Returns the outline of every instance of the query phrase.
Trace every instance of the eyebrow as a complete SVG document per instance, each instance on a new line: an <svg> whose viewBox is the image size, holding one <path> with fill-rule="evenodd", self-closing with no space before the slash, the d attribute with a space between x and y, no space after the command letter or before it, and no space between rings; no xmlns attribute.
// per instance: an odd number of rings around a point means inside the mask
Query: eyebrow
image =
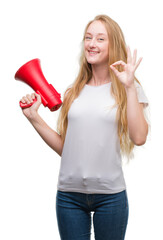
<svg viewBox="0 0 163 240"><path fill-rule="evenodd" d="M99 33L96 35L105 35L105 36L107 35L103 33ZM88 34L93 35L91 33L87 32L85 33Z"/></svg>

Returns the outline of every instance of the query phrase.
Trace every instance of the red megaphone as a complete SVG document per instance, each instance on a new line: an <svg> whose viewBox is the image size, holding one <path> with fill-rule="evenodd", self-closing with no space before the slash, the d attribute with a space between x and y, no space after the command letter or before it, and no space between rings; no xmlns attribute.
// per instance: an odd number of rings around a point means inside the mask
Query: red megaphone
<svg viewBox="0 0 163 240"><path fill-rule="evenodd" d="M59 109L62 104L61 98L61 94L58 93L52 85L48 83L43 74L41 68L39 59L33 59L25 64L21 67L18 70L15 75L15 79L18 80L20 80L24 82L33 88L33 90L41 96L41 98L42 102L45 107L47 106L51 111L55 111ZM37 100L35 97L35 99L32 103L28 104L24 104L20 101L19 103L21 108L31 107L30 106Z"/></svg>

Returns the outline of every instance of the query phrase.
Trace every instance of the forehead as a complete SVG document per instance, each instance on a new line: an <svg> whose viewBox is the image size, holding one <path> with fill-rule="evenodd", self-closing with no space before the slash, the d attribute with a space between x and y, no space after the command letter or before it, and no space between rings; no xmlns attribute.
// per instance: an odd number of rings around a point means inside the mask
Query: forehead
<svg viewBox="0 0 163 240"><path fill-rule="evenodd" d="M92 22L89 26L86 32L86 33L90 33L94 35L96 35L100 33L106 35L107 35L107 32L105 27L103 23L102 22L97 20L97 21Z"/></svg>

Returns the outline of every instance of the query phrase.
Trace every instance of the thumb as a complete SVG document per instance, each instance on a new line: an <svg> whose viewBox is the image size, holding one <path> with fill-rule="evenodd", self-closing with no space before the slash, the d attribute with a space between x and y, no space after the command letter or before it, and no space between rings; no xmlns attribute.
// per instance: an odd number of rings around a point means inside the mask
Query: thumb
<svg viewBox="0 0 163 240"><path fill-rule="evenodd" d="M41 103L41 101L42 103L41 98L40 94L38 94L35 92L34 94L37 99L37 101Z"/></svg>
<svg viewBox="0 0 163 240"><path fill-rule="evenodd" d="M31 106L33 110L34 109L37 110L40 106L42 102L41 100L41 96L35 92L34 95L36 97L37 101Z"/></svg>

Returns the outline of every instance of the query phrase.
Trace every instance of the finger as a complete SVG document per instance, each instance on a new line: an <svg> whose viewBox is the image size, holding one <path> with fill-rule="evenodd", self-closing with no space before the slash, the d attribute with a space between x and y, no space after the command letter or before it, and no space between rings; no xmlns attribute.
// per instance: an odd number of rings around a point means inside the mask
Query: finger
<svg viewBox="0 0 163 240"><path fill-rule="evenodd" d="M125 66L127 64L121 60L119 61L118 61L112 64L114 66L120 65Z"/></svg>
<svg viewBox="0 0 163 240"><path fill-rule="evenodd" d="M28 99L29 103L33 102L33 100L30 94L27 94L26 97Z"/></svg>
<svg viewBox="0 0 163 240"><path fill-rule="evenodd" d="M38 101L39 100L41 103L41 96L35 92L34 94Z"/></svg>
<svg viewBox="0 0 163 240"><path fill-rule="evenodd" d="M127 46L127 63L131 63L132 60L130 48L131 47Z"/></svg>
<svg viewBox="0 0 163 240"><path fill-rule="evenodd" d="M25 103L25 97L23 97L19 100L23 103Z"/></svg>
<svg viewBox="0 0 163 240"><path fill-rule="evenodd" d="M30 102L26 96L24 96L21 101L23 102L21 103L25 103L29 104Z"/></svg>
<svg viewBox="0 0 163 240"><path fill-rule="evenodd" d="M35 97L35 94L33 93L32 92L31 97L34 101Z"/></svg>
<svg viewBox="0 0 163 240"><path fill-rule="evenodd" d="M116 76L120 75L119 74L119 71L112 65L110 65L111 70L112 69Z"/></svg>
<svg viewBox="0 0 163 240"><path fill-rule="evenodd" d="M135 70L136 70L143 58L142 57L140 58L139 59L135 66Z"/></svg>
<svg viewBox="0 0 163 240"><path fill-rule="evenodd" d="M38 98L41 96L35 92L34 95Z"/></svg>
<svg viewBox="0 0 163 240"><path fill-rule="evenodd" d="M133 62L132 60L134 66L136 63L137 53L137 49L135 49L133 55Z"/></svg>

